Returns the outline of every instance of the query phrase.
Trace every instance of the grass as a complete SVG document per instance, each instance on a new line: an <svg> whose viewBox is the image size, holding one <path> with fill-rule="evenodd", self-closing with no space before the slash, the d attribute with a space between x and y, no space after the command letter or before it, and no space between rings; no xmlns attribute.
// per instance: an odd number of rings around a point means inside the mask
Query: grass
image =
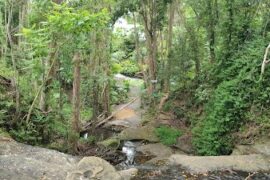
<svg viewBox="0 0 270 180"><path fill-rule="evenodd" d="M165 145L169 146L175 144L177 142L177 138L181 136L183 134L180 130L166 126L161 126L157 128L156 127L155 132L156 134L159 138L162 144L163 143Z"/></svg>

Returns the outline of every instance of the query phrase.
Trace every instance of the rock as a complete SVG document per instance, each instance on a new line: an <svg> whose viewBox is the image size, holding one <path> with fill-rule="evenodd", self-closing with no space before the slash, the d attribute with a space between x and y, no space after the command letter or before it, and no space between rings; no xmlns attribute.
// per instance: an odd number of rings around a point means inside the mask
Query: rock
<svg viewBox="0 0 270 180"><path fill-rule="evenodd" d="M76 168L76 169L69 173L66 179L67 180L79 180L83 179L88 180L92 179L109 180L107 179L114 180L121 180L123 179L120 174L120 173L117 172L113 166L106 161L100 158L96 157L85 157L79 162Z"/></svg>
<svg viewBox="0 0 270 180"><path fill-rule="evenodd" d="M154 132L155 128L150 126L142 126L144 127L134 128L128 128L122 131L118 136L119 139L122 140L146 140L150 142L158 142L159 140L159 139Z"/></svg>
<svg viewBox="0 0 270 180"><path fill-rule="evenodd" d="M255 144L253 148L259 153L257 154L261 154L265 155L270 156L270 141L268 141L268 142L260 144Z"/></svg>
<svg viewBox="0 0 270 180"><path fill-rule="evenodd" d="M43 148L35 147L18 143L13 140L9 138L0 136L0 179L13 180L65 180L63 179L71 180L89 180L93 179L108 180L106 179L115 180L124 180L132 178L138 172L134 169L117 172L113 166L106 161L100 158L96 157L86 157L81 160L81 158L69 155L52 150L47 149Z"/></svg>
<svg viewBox="0 0 270 180"><path fill-rule="evenodd" d="M265 172L270 171L270 159L260 155L251 155L229 156L203 156L205 157L198 156L176 155L172 155L169 159L169 164L174 165L180 165L188 171L192 173L203 173L216 171L227 170L241 171L250 172L256 172L261 171Z"/></svg>
<svg viewBox="0 0 270 180"><path fill-rule="evenodd" d="M235 147L231 155L245 155L254 154L258 154L255 149L251 146L247 145L239 145L235 146Z"/></svg>
<svg viewBox="0 0 270 180"><path fill-rule="evenodd" d="M97 143L97 145L103 147L103 148L116 149L118 148L120 144L120 140L117 138L111 138L107 139L103 141Z"/></svg>
<svg viewBox="0 0 270 180"><path fill-rule="evenodd" d="M25 145L20 143L18 143L12 140L6 141L0 140L0 175L1 179L12 179L29 180L44 179L61 180L65 179L67 173L73 169L75 164L79 161L79 158L73 157L74 156L64 154L53 150Z"/></svg>
<svg viewBox="0 0 270 180"><path fill-rule="evenodd" d="M183 152L176 150L176 151L171 148L160 143L154 143L156 144L152 144L142 145L137 147L136 150L144 155L151 157L153 157L153 158L147 161L146 160L146 164L152 164L156 165L165 164L165 163L167 160L173 153L178 154L184 154Z"/></svg>
<svg viewBox="0 0 270 180"><path fill-rule="evenodd" d="M268 156L270 156L270 140L269 142L259 143L257 143L253 145L239 145L235 146L235 150L234 148L232 155L243 155L256 154L260 154Z"/></svg>
<svg viewBox="0 0 270 180"><path fill-rule="evenodd" d="M149 144L140 146L136 148L137 151L142 153L146 155L160 157L168 157L173 154L173 150L171 148L164 145L160 143L157 143L153 144Z"/></svg>
<svg viewBox="0 0 270 180"><path fill-rule="evenodd" d="M194 150L192 144L192 135L188 134L185 134L181 136L177 139L177 142L175 146L175 147L188 154L193 154L194 152Z"/></svg>
<svg viewBox="0 0 270 180"><path fill-rule="evenodd" d="M138 169L134 168L130 168L130 169L119 171L118 171L120 175L123 179L124 180L129 180L135 177L135 175L136 177L138 173Z"/></svg>

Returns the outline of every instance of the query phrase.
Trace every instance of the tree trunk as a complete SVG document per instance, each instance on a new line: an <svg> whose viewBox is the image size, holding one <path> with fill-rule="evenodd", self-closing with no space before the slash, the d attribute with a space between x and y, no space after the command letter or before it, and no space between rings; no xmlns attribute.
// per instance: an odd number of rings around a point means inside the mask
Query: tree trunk
<svg viewBox="0 0 270 180"><path fill-rule="evenodd" d="M81 66L80 68L81 58L81 54L78 52L77 51L74 55L73 60L74 65L73 80L73 96L72 103L73 107L72 118L72 142L71 142L74 152L77 152L77 141L79 137L80 127L80 81L81 79L80 74Z"/></svg>
<svg viewBox="0 0 270 180"><path fill-rule="evenodd" d="M175 5L174 1L170 4L169 13L168 31L167 46L167 57L166 69L164 87L164 92L167 93L170 91L170 87L171 65L171 56L172 50L171 52L172 47L172 43L173 29L173 25L175 10Z"/></svg>
<svg viewBox="0 0 270 180"><path fill-rule="evenodd" d="M20 112L20 96L18 84L18 79L19 77L17 69L17 64L15 58L14 51L13 53L14 48L13 37L12 38L11 28L12 28L11 26L13 14L13 4L12 4L9 6L7 1L5 7L7 10L7 18L6 31L7 39L10 49L10 54L12 63L12 67L14 72L12 81L12 85L14 89L15 93L15 98L16 110L15 115L13 121L14 124L18 119Z"/></svg>
<svg viewBox="0 0 270 180"><path fill-rule="evenodd" d="M156 89L157 79L157 71L156 67L157 55L157 22L156 16L157 18L157 13L156 2L154 1L147 1L146 4L142 1L142 10L141 14L143 18L147 44L147 48L148 54L147 58L148 70L148 82L146 83L148 86L148 95L150 96L154 93Z"/></svg>
<svg viewBox="0 0 270 180"><path fill-rule="evenodd" d="M214 10L215 6L217 6L213 4L218 2L213 2L213 0L207 0L207 8L209 17L206 30L207 29L209 45L210 58L210 62L213 63L215 62L215 32L216 16L215 14L216 10Z"/></svg>
<svg viewBox="0 0 270 180"><path fill-rule="evenodd" d="M48 101L50 97L50 93L52 89L51 85L54 80L57 79L57 70L59 66L59 61L56 60L57 57L56 57L58 53L57 52L58 50L56 41L54 41L48 46L50 47L50 51L46 60L44 61L46 61L44 65L45 68L46 70L46 67L50 67L51 66L49 73L48 71L48 76L46 81L45 83L44 90L43 95L44 93L44 109L41 109L45 112L48 111L49 107ZM46 74L47 74L46 71L45 69L45 73Z"/></svg>
<svg viewBox="0 0 270 180"><path fill-rule="evenodd" d="M145 85L146 86L147 77L145 76L147 76L145 70L145 65L144 60L140 51L140 42L139 31L137 25L137 20L136 15L133 11L133 21L135 37L135 46L136 56L136 60L139 65L140 71L142 72Z"/></svg>
<svg viewBox="0 0 270 180"><path fill-rule="evenodd" d="M225 58L223 59L223 63L229 59L232 55L232 51L234 51L233 39L234 25L234 15L233 8L234 0L226 0L226 6L228 15L227 20L228 25L225 32L227 35L225 39Z"/></svg>

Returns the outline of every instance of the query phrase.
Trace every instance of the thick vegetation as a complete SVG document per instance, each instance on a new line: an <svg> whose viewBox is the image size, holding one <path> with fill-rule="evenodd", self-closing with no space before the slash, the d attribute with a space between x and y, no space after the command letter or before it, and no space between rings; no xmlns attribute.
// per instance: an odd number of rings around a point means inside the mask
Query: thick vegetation
<svg viewBox="0 0 270 180"><path fill-rule="evenodd" d="M111 106L125 102L130 88L130 81L119 84L115 75L119 73L132 77L142 78L144 82L142 89L144 103L157 115L162 111L168 111L174 114L177 120L176 124L184 124L187 132L192 133L193 144L198 154L205 155L231 154L235 143L250 143L256 138L268 135L270 130L269 112L270 104L270 81L269 54L265 51L270 41L270 0L254 1L250 0L92 0L0 0L0 129L4 129L17 140L31 144L45 145L55 148L72 151L77 153L81 143L93 145L98 138L92 135L88 143L79 139L86 127L93 130L100 121L111 115ZM174 127L161 127L155 131L164 144L171 145L181 133Z"/></svg>

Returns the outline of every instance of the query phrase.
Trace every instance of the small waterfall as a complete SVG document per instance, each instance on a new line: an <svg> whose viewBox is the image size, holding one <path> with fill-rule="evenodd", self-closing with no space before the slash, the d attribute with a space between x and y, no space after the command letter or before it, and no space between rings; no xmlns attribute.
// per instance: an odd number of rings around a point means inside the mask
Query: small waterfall
<svg viewBox="0 0 270 180"><path fill-rule="evenodd" d="M134 164L134 160L136 152L136 146L131 141L127 141L126 143L125 141L123 148L122 146L122 151L125 155L126 153L127 160L126 158L125 164L128 166Z"/></svg>
<svg viewBox="0 0 270 180"><path fill-rule="evenodd" d="M85 133L83 136L84 139L87 139L88 137L88 133Z"/></svg>

